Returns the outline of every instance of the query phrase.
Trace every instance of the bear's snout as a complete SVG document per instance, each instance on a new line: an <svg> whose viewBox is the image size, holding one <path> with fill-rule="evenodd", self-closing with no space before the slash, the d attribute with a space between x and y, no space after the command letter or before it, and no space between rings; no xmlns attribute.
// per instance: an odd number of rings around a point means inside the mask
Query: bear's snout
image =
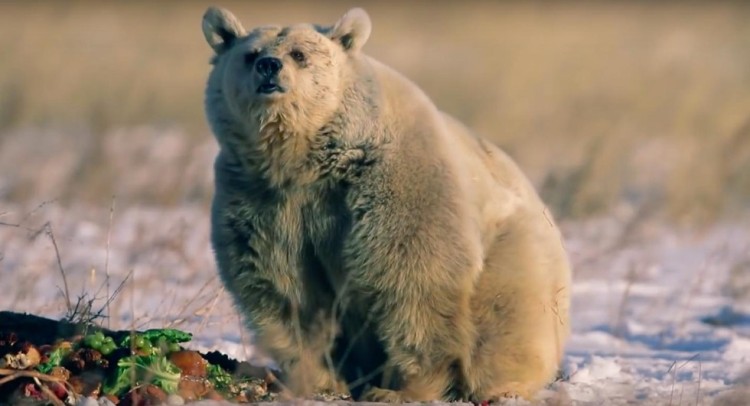
<svg viewBox="0 0 750 406"><path fill-rule="evenodd" d="M256 72L260 75L261 81L260 85L256 90L258 94L269 95L273 94L277 92L284 93L285 89L279 84L278 75L284 65L279 58L271 57L263 57L256 62L255 67Z"/></svg>
<svg viewBox="0 0 750 406"><path fill-rule="evenodd" d="M256 71L261 75L266 78L276 75L282 69L283 65L281 60L277 58L273 57L263 57L256 62Z"/></svg>

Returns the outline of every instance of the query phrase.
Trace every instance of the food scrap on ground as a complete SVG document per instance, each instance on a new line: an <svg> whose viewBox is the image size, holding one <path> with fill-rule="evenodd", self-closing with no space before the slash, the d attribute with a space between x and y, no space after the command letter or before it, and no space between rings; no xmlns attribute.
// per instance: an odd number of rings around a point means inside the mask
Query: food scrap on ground
<svg viewBox="0 0 750 406"><path fill-rule="evenodd" d="M172 404L203 399L225 400L239 403L276 400L279 393L273 374L264 368L245 365L217 352L203 354L185 347L193 337L190 333L175 329L152 329L144 331L111 331L92 324L80 325L12 312L0 312L0 404L10 403L67 405L90 404L127 406L132 405Z"/></svg>

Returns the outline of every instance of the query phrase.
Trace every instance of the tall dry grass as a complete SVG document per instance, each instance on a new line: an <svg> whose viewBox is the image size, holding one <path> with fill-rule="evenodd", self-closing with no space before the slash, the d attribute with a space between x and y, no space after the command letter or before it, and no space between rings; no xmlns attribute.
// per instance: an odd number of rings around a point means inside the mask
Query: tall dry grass
<svg viewBox="0 0 750 406"><path fill-rule="evenodd" d="M413 1L408 3L359 1L370 13L375 27L365 50L411 77L441 106L508 150L516 158L561 218L598 214L624 202L681 219L704 222L741 210L750 203L750 23L750 4L739 2L568 2ZM203 117L202 96L210 52L201 35L200 18L207 5L217 3L232 9L248 27L273 22L284 24L302 21L331 23L356 2L224 1L120 2L6 1L0 5L0 200L94 200L105 206L114 192L120 202L179 203L188 200L207 201L210 195L210 162L214 147Z"/></svg>

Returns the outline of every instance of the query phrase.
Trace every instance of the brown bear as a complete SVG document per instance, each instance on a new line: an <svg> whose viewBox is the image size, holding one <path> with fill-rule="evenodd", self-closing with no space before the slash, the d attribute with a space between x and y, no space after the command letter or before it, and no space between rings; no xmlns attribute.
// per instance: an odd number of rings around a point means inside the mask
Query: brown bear
<svg viewBox="0 0 750 406"><path fill-rule="evenodd" d="M292 394L305 397L313 391L348 389L357 399L392 402L461 399L479 401L510 396L531 397L555 377L569 331L570 267L558 227L529 181L508 155L442 111L410 80L361 51L371 32L371 20L363 9L353 8L331 26L308 24L259 27L249 31L226 9L210 7L203 17L203 33L215 53L206 86L205 111L220 148L215 164L215 192L212 208L212 243L220 275L254 337L257 347L276 361Z"/></svg>

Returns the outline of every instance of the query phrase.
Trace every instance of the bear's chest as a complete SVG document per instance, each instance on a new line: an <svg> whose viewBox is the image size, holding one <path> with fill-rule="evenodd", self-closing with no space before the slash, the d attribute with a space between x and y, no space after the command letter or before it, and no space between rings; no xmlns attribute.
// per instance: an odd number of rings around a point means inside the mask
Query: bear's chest
<svg viewBox="0 0 750 406"><path fill-rule="evenodd" d="M335 290L342 279L340 251L350 227L350 217L344 203L345 194L342 190L306 188L278 195L271 199L261 201L247 200L242 204L234 205L229 216L233 221L233 229L236 235L235 241L245 246L250 246L254 252L258 253L260 263L269 263L259 272L274 274L281 272L288 272L290 277L306 282L323 280Z"/></svg>

